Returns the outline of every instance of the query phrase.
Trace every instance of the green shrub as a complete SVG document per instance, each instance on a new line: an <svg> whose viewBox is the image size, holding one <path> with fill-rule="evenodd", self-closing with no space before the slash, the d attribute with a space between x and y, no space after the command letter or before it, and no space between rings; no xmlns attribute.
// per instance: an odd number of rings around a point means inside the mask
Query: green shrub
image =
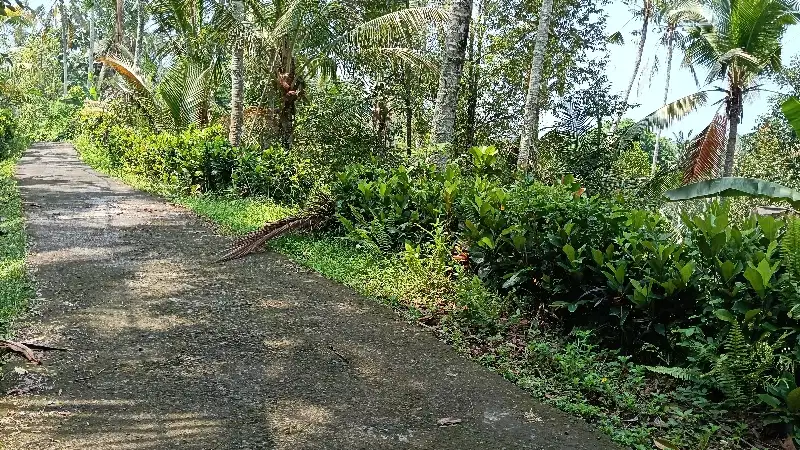
<svg viewBox="0 0 800 450"><path fill-rule="evenodd" d="M103 169L130 174L146 179L180 195L203 193L231 193L241 196L264 196L283 203L302 203L316 186L318 174L307 160L294 153L275 148L261 150L258 146L230 147L223 129L219 125L200 129L190 128L178 134L164 132L156 134L125 124L112 113L98 109L84 108L78 116L78 123L81 130L80 150L89 161Z"/></svg>
<svg viewBox="0 0 800 450"><path fill-rule="evenodd" d="M17 137L17 121L12 111L8 109L0 108L0 161L10 156L11 152L15 149L16 145L15 141Z"/></svg>

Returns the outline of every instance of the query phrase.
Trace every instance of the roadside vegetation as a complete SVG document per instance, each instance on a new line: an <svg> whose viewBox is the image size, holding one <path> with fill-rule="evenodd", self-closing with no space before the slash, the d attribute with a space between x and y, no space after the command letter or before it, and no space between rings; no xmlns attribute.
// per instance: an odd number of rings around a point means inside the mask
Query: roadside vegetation
<svg viewBox="0 0 800 450"><path fill-rule="evenodd" d="M110 4L61 1L46 9L5 7L6 62L0 65L0 98L9 104L23 139L70 140L88 165L191 209L227 233L243 237L222 258L246 257L264 245L386 304L541 400L590 421L620 444L634 449L793 449L800 440L800 217L800 99L800 59L781 66L781 38L799 19L796 4L777 0L630 3L638 43L635 67L625 93L612 92L604 61L630 37L607 27L606 1L454 1L446 4L395 2L136 2L133 16ZM24 240L10 172L15 150L2 166L8 218L0 223L11 286L8 303L17 312L27 291L22 264ZM641 64L648 32L660 32L667 62L663 107L644 117L624 117L635 104L634 81L648 78ZM762 90L765 80L782 86L754 132L741 135L740 121L749 97ZM710 103L720 105L703 130L666 137L665 130ZM670 74L679 70L706 77L694 94L678 99L670 97ZM553 126L539 125L546 113Z"/></svg>
<svg viewBox="0 0 800 450"><path fill-rule="evenodd" d="M4 337L9 331L12 321L23 311L32 292L28 277L25 271L26 242L20 197L13 176L15 164L22 151L26 147L26 143L17 133L16 121L11 111L7 109L0 109L0 336Z"/></svg>

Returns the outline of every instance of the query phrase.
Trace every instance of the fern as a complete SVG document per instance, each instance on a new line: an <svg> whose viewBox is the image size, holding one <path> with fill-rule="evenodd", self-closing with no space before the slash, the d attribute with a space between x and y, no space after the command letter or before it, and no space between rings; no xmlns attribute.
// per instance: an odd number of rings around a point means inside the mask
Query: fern
<svg viewBox="0 0 800 450"><path fill-rule="evenodd" d="M695 370L687 368L679 367L653 366L644 366L648 371L659 374L665 375L684 381L690 381L699 384L706 384L707 380L702 379L703 375L699 372Z"/></svg>
<svg viewBox="0 0 800 450"><path fill-rule="evenodd" d="M800 281L800 218L792 218L788 220L782 242L781 252L790 277L797 281Z"/></svg>
<svg viewBox="0 0 800 450"><path fill-rule="evenodd" d="M771 345L762 338L752 344L747 341L738 322L732 322L727 337L723 346L725 352L715 361L712 371L707 375L713 380L715 385L725 396L727 402L733 406L746 406L753 403L757 389L763 384L762 374L775 365L775 353L780 347L785 339L785 335Z"/></svg>

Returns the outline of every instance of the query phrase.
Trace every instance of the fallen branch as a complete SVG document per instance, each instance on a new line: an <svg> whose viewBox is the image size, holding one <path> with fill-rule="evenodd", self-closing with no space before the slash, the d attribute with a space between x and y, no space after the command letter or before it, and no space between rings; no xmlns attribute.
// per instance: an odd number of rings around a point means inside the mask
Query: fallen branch
<svg viewBox="0 0 800 450"><path fill-rule="evenodd" d="M22 355L30 362L34 364L41 364L40 360L36 357L32 350L26 345L22 343L6 340L0 339L0 348L4 347L7 348L13 352L18 353Z"/></svg>
<svg viewBox="0 0 800 450"><path fill-rule="evenodd" d="M59 347L51 346L51 345L32 342L19 342L22 344L32 349L46 351L71 351L71 349Z"/></svg>

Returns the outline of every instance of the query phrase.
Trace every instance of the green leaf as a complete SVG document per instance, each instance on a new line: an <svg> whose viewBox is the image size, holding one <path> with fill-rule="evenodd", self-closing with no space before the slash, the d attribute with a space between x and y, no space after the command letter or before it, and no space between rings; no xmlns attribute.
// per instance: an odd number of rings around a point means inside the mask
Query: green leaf
<svg viewBox="0 0 800 450"><path fill-rule="evenodd" d="M732 177L723 177L694 183L666 192L665 196L671 201L691 200L700 198L745 196L752 197L762 197L774 200L785 200L796 208L800 208L800 191L772 182L760 179Z"/></svg>
<svg viewBox="0 0 800 450"><path fill-rule="evenodd" d="M729 311L725 309L717 309L715 312L716 317L724 321L733 323L735 322L735 318L733 314Z"/></svg>
<svg viewBox="0 0 800 450"><path fill-rule="evenodd" d="M758 270L753 267L748 267L744 273L744 277L750 282L751 286L756 292L758 295L763 297L765 293L765 288L761 274Z"/></svg>
<svg viewBox="0 0 800 450"><path fill-rule="evenodd" d="M593 249L592 252L593 259L595 263L599 266L602 266L604 262L604 253L596 249Z"/></svg>
<svg viewBox="0 0 800 450"><path fill-rule="evenodd" d="M800 388L795 388L787 394L787 405L790 412L796 412L800 411Z"/></svg>
<svg viewBox="0 0 800 450"><path fill-rule="evenodd" d="M794 131L796 135L800 136L800 101L797 97L792 97L784 101L781 105L781 109L784 115Z"/></svg>
<svg viewBox="0 0 800 450"><path fill-rule="evenodd" d="M566 255L569 261L572 262L575 260L575 250L573 246L569 244L565 244L562 248L563 251Z"/></svg>
<svg viewBox="0 0 800 450"><path fill-rule="evenodd" d="M781 401L777 398L773 396L766 394L758 394L758 398L764 403L775 408L779 408L781 404Z"/></svg>
<svg viewBox="0 0 800 450"><path fill-rule="evenodd" d="M694 271L695 265L694 261L688 261L684 266L680 268L680 272L681 278L684 284L688 283Z"/></svg>
<svg viewBox="0 0 800 450"><path fill-rule="evenodd" d="M749 322L754 318L761 313L762 309L754 309L747 311L745 315L745 323Z"/></svg>
<svg viewBox="0 0 800 450"><path fill-rule="evenodd" d="M729 282L741 269L735 264L729 260L727 260L723 263L718 265L724 282Z"/></svg>
<svg viewBox="0 0 800 450"><path fill-rule="evenodd" d="M486 247L491 248L489 249L494 249L495 245L491 237L485 236L480 239L479 244Z"/></svg>

